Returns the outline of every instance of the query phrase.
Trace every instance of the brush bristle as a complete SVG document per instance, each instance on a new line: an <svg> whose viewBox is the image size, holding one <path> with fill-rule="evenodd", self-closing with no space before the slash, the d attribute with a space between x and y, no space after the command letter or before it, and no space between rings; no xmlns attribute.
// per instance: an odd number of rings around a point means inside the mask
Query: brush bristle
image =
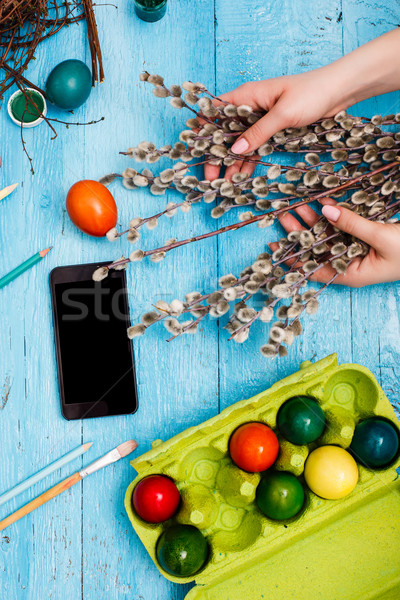
<svg viewBox="0 0 400 600"><path fill-rule="evenodd" d="M128 441L123 443L118 446L117 449L121 457L122 458L128 455L132 452L137 448L138 444L135 440L130 440Z"/></svg>

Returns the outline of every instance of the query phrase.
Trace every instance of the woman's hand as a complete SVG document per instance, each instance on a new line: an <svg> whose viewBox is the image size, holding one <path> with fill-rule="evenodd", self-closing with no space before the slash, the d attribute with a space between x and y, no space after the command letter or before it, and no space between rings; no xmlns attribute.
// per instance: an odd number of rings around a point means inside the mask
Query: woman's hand
<svg viewBox="0 0 400 600"><path fill-rule="evenodd" d="M323 68L297 75L280 77L263 81L246 83L230 92L219 97L223 100L236 105L245 104L251 106L253 110L268 112L236 140L232 147L234 153L242 155L252 152L258 148L278 131L288 127L299 127L307 125L321 118L334 115L342 109L347 108L344 102L340 103L333 92L336 88L330 84L328 74ZM255 163L247 162L243 159L227 169L225 177L231 178L234 173L240 171L250 174L254 171ZM205 179L215 179L219 173L219 167L205 165Z"/></svg>
<svg viewBox="0 0 400 600"><path fill-rule="evenodd" d="M244 155L254 151L277 132L288 127L299 127L307 125L321 118L334 115L342 109L347 108L344 102L338 103L335 96L332 92L335 88L329 84L328 76L323 68L297 75L280 77L268 80L246 83L232 91L220 96L221 100L237 105L247 104L254 110L268 113L260 119L235 141L232 147L232 151L237 154ZM246 162L244 158L227 169L225 176L230 179L234 173L240 171L250 174L254 171L256 164L252 162ZM219 174L219 167L205 165L205 179L215 179Z"/></svg>
<svg viewBox="0 0 400 600"><path fill-rule="evenodd" d="M400 61L393 59L400 53L400 30L396 29L377 38L327 66L297 75L285 76L262 81L247 83L219 97L223 100L236 105L245 104L263 112L268 111L265 115L237 139L232 148L233 153L245 155L256 150L273 135L284 128L305 126L321 118L332 116L341 110L346 109L355 103L372 96L400 89ZM250 174L254 171L255 163L246 162L244 157L227 169L225 177L231 178L235 172L242 171ZM205 178L212 180L219 176L219 167L208 165L205 168Z"/></svg>
<svg viewBox="0 0 400 600"><path fill-rule="evenodd" d="M332 225L349 234L367 243L371 247L367 256L354 258L344 275L339 275L333 283L355 287L359 287L379 283L400 280L400 223L386 224L374 222L360 216L345 208L338 207L332 199L326 199L322 211L324 215ZM298 215L308 227L312 227L320 217L312 210L310 206L304 205L295 210ZM280 217L280 222L286 231L301 230L305 228L300 223L291 213L286 213ZM331 280L336 272L331 266L325 266L318 271L309 279L325 283ZM270 247L273 251L278 248L278 244L274 243Z"/></svg>

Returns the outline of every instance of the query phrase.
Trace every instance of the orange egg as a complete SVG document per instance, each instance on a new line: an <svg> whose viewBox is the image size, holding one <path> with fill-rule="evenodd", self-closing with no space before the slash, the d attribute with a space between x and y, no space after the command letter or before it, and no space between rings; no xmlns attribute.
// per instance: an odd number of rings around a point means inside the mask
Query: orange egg
<svg viewBox="0 0 400 600"><path fill-rule="evenodd" d="M68 192L66 202L66 206L68 214L72 222L83 232L92 236L98 237L102 237L117 224L117 207L113 196L106 186L94 180L83 180L75 183Z"/></svg>

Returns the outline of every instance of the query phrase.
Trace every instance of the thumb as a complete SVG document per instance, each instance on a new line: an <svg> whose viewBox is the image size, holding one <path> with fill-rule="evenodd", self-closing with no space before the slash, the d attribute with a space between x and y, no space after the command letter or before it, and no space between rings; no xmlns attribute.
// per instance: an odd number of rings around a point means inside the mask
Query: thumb
<svg viewBox="0 0 400 600"><path fill-rule="evenodd" d="M385 246L384 224L371 221L359 215L348 209L336 206L326 205L322 209L323 214L334 226L347 233L359 239L379 251Z"/></svg>
<svg viewBox="0 0 400 600"><path fill-rule="evenodd" d="M231 149L233 153L238 154L250 153L258 149L261 145L272 137L276 133L286 127L290 126L288 119L284 116L276 104L270 111L253 125L241 136L236 140Z"/></svg>

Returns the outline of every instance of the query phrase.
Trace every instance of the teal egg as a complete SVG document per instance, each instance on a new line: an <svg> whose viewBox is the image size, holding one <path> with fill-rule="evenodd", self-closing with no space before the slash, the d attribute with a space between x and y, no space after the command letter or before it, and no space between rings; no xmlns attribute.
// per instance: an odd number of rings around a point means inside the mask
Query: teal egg
<svg viewBox="0 0 400 600"><path fill-rule="evenodd" d="M356 427L350 449L356 461L372 469L385 467L391 463L397 454L399 449L399 436L394 426L390 423L378 417L373 417L359 423Z"/></svg>
<svg viewBox="0 0 400 600"><path fill-rule="evenodd" d="M80 106L86 101L90 94L92 87L92 75L90 70L84 62L74 59L69 59L60 63L51 71L46 82L45 93L48 101L60 108L68 110L74 109Z"/></svg>

